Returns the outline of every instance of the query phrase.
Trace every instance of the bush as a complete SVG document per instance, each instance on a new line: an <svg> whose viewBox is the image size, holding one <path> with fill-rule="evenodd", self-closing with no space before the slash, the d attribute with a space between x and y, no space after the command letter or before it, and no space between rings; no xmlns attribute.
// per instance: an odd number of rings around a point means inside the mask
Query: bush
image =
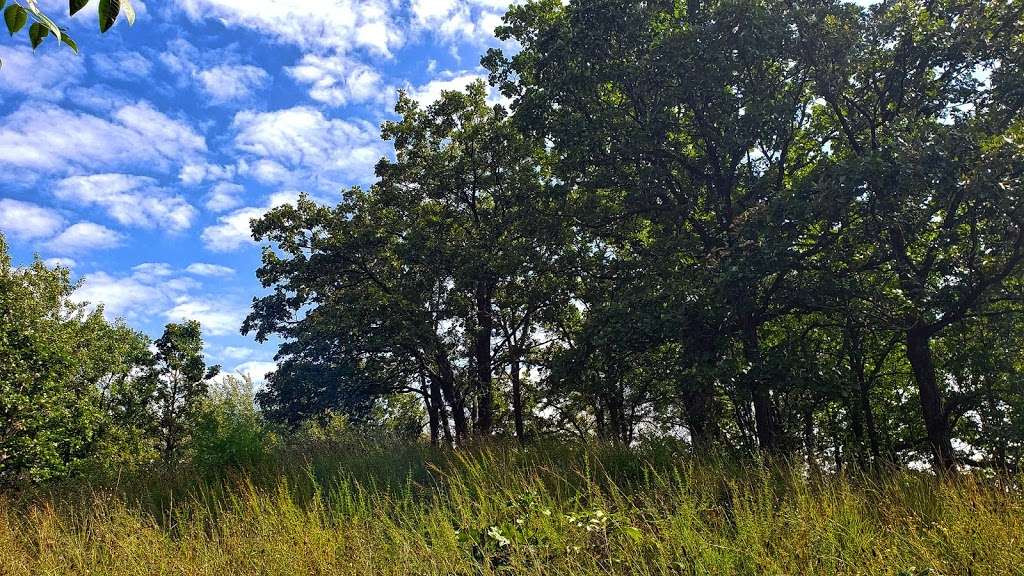
<svg viewBox="0 0 1024 576"><path fill-rule="evenodd" d="M270 425L255 408L253 386L250 378L241 379L233 376L228 376L211 390L208 398L203 405L193 437L193 463L198 470L206 475L219 476L227 472L257 469L269 462L274 449L279 443L278 436Z"/></svg>

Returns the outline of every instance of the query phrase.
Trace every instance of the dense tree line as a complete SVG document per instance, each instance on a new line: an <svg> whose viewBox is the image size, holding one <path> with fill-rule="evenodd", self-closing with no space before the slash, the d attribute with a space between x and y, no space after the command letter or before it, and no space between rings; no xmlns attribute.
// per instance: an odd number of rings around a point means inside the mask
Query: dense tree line
<svg viewBox="0 0 1024 576"><path fill-rule="evenodd" d="M70 282L68 269L51 268L38 260L24 269L12 265L3 237L0 233L0 487L57 478L83 472L134 466L154 462L177 463L184 454L185 441L201 419L201 401L218 369L204 366L200 325L196 321L168 325L164 334L155 344L120 321L112 323L105 320L102 309L74 301L75 284Z"/></svg>
<svg viewBox="0 0 1024 576"><path fill-rule="evenodd" d="M422 399L434 442L463 443L480 437L564 435L629 443L651 435L678 434L698 447L803 455L810 465L873 467L930 460L939 471L970 465L1017 469L1024 439L1021 290L1024 279L1024 6L1012 1L888 0L866 7L834 1L537 0L510 9L497 35L520 46L512 55L493 49L482 60L510 107L489 103L482 83L422 107L403 95L383 133L397 154L378 163L376 185L349 190L336 207L306 199L272 211L253 225L255 238L271 243L258 274L271 293L256 300L243 331L283 337L279 370L259 398L266 412L292 424L333 410L364 418L379 400L412 393Z"/></svg>

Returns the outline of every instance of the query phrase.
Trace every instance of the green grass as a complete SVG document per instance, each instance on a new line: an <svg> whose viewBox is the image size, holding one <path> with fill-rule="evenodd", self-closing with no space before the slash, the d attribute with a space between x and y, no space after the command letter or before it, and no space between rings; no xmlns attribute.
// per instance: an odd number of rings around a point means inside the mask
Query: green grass
<svg viewBox="0 0 1024 576"><path fill-rule="evenodd" d="M59 574L139 575L372 574L794 574L991 575L1024 574L1024 504L1019 485L969 476L943 481L903 471L883 478L835 477L810 480L790 466L687 459L664 445L634 451L612 447L540 446L524 450L495 446L454 453L392 442L306 445L282 451L246 472L214 478L189 468L67 485L0 500L0 575Z"/></svg>

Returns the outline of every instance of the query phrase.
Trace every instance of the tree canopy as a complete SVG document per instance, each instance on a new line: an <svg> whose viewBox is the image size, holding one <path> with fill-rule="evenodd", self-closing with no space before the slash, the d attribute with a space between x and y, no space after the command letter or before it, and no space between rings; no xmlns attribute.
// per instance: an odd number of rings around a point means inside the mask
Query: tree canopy
<svg viewBox="0 0 1024 576"><path fill-rule="evenodd" d="M269 242L258 276L273 293L256 300L244 330L284 336L279 370L260 399L272 413L294 422L335 408L363 414L377 401L399 393L416 393L427 409L435 442L495 435L591 435L628 444L645 435L684 434L695 446L805 455L809 464L870 467L929 459L943 472L965 465L1017 467L1022 454L1021 289L1024 272L1024 94L1020 85L1024 24L1020 3L888 0L866 7L838 1L806 3L770 0L660 2L536 0L510 8L496 34L520 47L513 55L492 49L482 60L509 106L488 103L484 85L449 93L425 108L402 96L382 135L396 146L395 160L381 160L373 187L350 190L335 208L306 199L274 210L253 225L255 238Z"/></svg>

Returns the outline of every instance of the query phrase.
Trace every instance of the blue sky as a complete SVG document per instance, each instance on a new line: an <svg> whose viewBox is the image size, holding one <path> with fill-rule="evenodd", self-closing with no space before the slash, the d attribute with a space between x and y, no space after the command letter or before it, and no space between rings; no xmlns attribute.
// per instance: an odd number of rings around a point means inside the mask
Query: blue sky
<svg viewBox="0 0 1024 576"><path fill-rule="evenodd" d="M259 378L272 367L275 343L260 345L237 331L253 297L262 291L254 275L261 251L249 238L248 221L303 192L332 203L346 187L371 183L374 163L392 149L379 138L379 124L390 117L397 89L404 89L425 103L447 88L460 88L484 74L478 62L487 47L499 45L492 33L508 0L134 0L139 17L133 28L122 21L105 36L98 35L95 4L68 20L65 0L42 0L41 4L79 41L80 57L50 41L33 54L24 36L0 40L0 192L0 223L17 263L29 263L34 255L71 268L74 277L84 279L77 298L105 305L105 311L156 338L166 323L192 317L204 323L209 361Z"/></svg>

